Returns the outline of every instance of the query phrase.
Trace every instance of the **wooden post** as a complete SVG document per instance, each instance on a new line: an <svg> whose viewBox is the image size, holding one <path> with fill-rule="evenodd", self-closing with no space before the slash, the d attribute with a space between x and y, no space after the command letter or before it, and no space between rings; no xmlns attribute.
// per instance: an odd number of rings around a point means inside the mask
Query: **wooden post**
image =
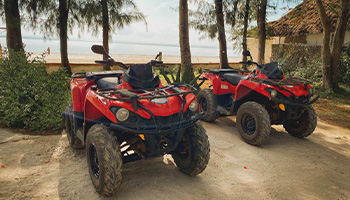
<svg viewBox="0 0 350 200"><path fill-rule="evenodd" d="M158 61L162 61L162 52L160 52L158 53L159 57L158 55Z"/></svg>

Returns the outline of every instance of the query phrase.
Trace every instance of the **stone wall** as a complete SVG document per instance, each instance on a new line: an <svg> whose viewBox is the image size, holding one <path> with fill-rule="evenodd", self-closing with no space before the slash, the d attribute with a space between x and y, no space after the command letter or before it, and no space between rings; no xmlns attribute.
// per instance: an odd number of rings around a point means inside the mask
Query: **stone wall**
<svg viewBox="0 0 350 200"><path fill-rule="evenodd" d="M296 76L309 79L313 81L319 81L322 76L322 67L321 50L321 46L306 45L296 44L272 44L272 50L271 61L276 61L282 63L285 59L286 63L282 66L282 71L288 76Z"/></svg>

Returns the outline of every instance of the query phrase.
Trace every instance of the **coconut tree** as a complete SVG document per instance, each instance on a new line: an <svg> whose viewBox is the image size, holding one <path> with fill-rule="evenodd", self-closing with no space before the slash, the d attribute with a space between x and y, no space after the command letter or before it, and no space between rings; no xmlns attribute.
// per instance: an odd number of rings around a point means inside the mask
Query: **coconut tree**
<svg viewBox="0 0 350 200"><path fill-rule="evenodd" d="M108 54L109 52L109 44L110 34L114 32L116 28L121 29L133 22L139 21L143 21L146 23L145 17L142 12L138 10L137 6L133 0L102 0L98 1L94 0L82 0L81 4L83 8L82 11L82 15L89 28L91 29L92 33L96 35L99 33L100 27L102 27L103 46ZM110 66L104 65L104 70L110 70ZM104 56L104 60L108 58Z"/></svg>
<svg viewBox="0 0 350 200"><path fill-rule="evenodd" d="M191 79L194 78L194 75L191 60L191 55L189 39L189 34L188 13L188 1L186 0L179 0L179 42L180 46L181 62L182 71L186 71L187 67L191 69L189 71Z"/></svg>
<svg viewBox="0 0 350 200"><path fill-rule="evenodd" d="M15 51L19 51L23 48L21 32L21 22L19 10L19 5L17 0L2 0L4 1L0 1L0 9L1 15L5 15L6 26L7 32L6 38L7 40L7 45L8 49L12 49Z"/></svg>
<svg viewBox="0 0 350 200"><path fill-rule="evenodd" d="M266 25L265 27L266 21L266 16L267 4L267 0L257 0L257 18L258 36L259 43L258 48L258 62L259 64L263 64L264 63L265 55L265 51L266 33Z"/></svg>
<svg viewBox="0 0 350 200"><path fill-rule="evenodd" d="M72 30L77 25L82 27L82 24L76 22L80 22L80 14L81 14L79 5L78 0L57 0L59 1L51 0L22 0L23 4L25 4L25 8L29 16L26 20L29 27L40 30L44 34L44 38L49 37L56 35L60 37L60 46L61 66L65 67L70 75L72 74L70 65L68 57L68 30Z"/></svg>
<svg viewBox="0 0 350 200"><path fill-rule="evenodd" d="M214 4L203 0L199 1L195 1L197 5L197 9L190 12L191 19L189 25L204 34L201 38L208 37L211 39L217 38L219 42L219 50L220 64L220 68L229 68L228 62L227 49L226 37L225 28L225 21L233 27L235 26L236 17L238 0L225 0L227 1L219 0L215 0Z"/></svg>

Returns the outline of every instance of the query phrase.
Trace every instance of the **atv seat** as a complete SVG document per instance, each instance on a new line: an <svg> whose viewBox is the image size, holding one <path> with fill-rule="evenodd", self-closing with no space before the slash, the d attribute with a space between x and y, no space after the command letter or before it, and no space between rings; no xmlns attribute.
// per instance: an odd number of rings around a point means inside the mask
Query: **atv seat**
<svg viewBox="0 0 350 200"><path fill-rule="evenodd" d="M145 89L154 88L159 86L160 82L159 76L157 74L153 73L152 67L149 63L144 65L131 65L127 71L125 73L123 77L123 80L129 83L130 86L134 89Z"/></svg>
<svg viewBox="0 0 350 200"><path fill-rule="evenodd" d="M248 78L248 76L245 76L240 74L232 73L227 73L222 76L225 80L233 85L238 85L238 83L242 80L247 80Z"/></svg>
<svg viewBox="0 0 350 200"><path fill-rule="evenodd" d="M101 89L110 88L116 88L117 85L119 85L119 78L117 77L103 77L105 78L100 78L100 79L96 81L97 88Z"/></svg>

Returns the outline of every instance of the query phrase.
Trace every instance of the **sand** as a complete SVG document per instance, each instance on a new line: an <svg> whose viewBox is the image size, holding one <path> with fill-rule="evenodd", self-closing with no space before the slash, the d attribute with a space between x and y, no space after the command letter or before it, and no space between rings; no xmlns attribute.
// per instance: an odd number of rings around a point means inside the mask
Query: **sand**
<svg viewBox="0 0 350 200"><path fill-rule="evenodd" d="M113 58L117 61L125 63L143 63L148 62L153 59L154 59L156 55L128 55L116 54L112 54L111 57ZM101 60L102 56L97 54L91 53L70 53L69 55L69 59L70 63L94 63L95 60ZM192 56L192 62L195 63L219 63L220 61L218 56ZM181 60L180 56L168 55L163 55L162 58L163 62L168 63L179 63L182 61ZM46 56L45 60L49 63L60 63L60 53L50 53L52 54ZM229 57L229 61L232 62L238 62L240 61L240 57ZM41 55L38 53L33 53L34 57L35 56Z"/></svg>
<svg viewBox="0 0 350 200"><path fill-rule="evenodd" d="M5 129L0 129L0 165L4 165L0 170L0 199L98 199L149 200L158 199L177 200L218 199L223 200L240 199L293 199L350 199L350 131L320 122L312 135L305 139L299 139L289 136L281 126L273 126L272 133L262 146L256 147L249 145L242 141L235 125L235 117L221 117L214 123L203 123L208 135L211 146L211 157L206 170L196 177L190 177L180 172L173 163L171 156L156 158L151 158L123 165L123 181L120 189L116 194L109 198L102 197L96 192L92 185L87 168L85 150L73 150L68 144L66 134L46 136L34 136L24 135Z"/></svg>

